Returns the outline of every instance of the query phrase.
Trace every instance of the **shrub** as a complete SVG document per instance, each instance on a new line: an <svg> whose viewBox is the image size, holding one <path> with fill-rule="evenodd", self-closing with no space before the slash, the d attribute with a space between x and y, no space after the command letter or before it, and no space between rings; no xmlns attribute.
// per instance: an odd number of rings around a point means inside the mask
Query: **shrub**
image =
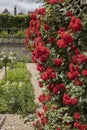
<svg viewBox="0 0 87 130"><path fill-rule="evenodd" d="M22 37L23 38L25 36L24 31L20 30L21 31L17 31L16 36L17 37L21 38Z"/></svg>
<svg viewBox="0 0 87 130"><path fill-rule="evenodd" d="M26 70L26 64L25 64L22 62L17 62L14 64L14 68L25 68Z"/></svg>
<svg viewBox="0 0 87 130"><path fill-rule="evenodd" d="M14 69L9 69L7 73L7 80L12 81L10 82L17 81L30 81L31 74L27 71L26 66L25 64L18 62L20 63L15 63L14 65ZM20 66L20 67L19 68L19 66Z"/></svg>
<svg viewBox="0 0 87 130"><path fill-rule="evenodd" d="M41 102L43 107L42 111L37 113L38 114L38 118L36 122L34 123L35 127L35 130L82 130L86 130L87 128L87 109L85 105L87 101L87 95L86 97L87 89L87 43L84 39L86 38L81 34L85 31L84 27L82 30L82 24L81 19L74 15L72 11L72 10L67 11L68 7L66 1L58 0L43 0L45 7L37 10L32 14L32 19L30 22L30 26L26 32L27 36L29 37L25 40L25 44L29 47L32 48L32 58L34 62L35 62L37 66L37 70L40 72L39 87L45 87L45 91L38 97L39 101ZM83 44L83 41L84 41L85 44ZM83 39L82 38L81 36L83 36Z"/></svg>
<svg viewBox="0 0 87 130"><path fill-rule="evenodd" d="M0 37L9 37L8 31L3 30L0 34Z"/></svg>
<svg viewBox="0 0 87 130"><path fill-rule="evenodd" d="M4 30L0 33L0 37L3 38L14 38L12 37L20 38L24 38L25 37L24 30L14 31L13 29L14 33L11 31L9 32L8 30Z"/></svg>
<svg viewBox="0 0 87 130"><path fill-rule="evenodd" d="M6 15L0 14L0 28L27 28L29 26L30 16L31 15L18 15L16 16L5 14ZM4 24L3 25L3 23L4 23Z"/></svg>
<svg viewBox="0 0 87 130"><path fill-rule="evenodd" d="M25 78L26 72L28 74L27 70L18 68L14 69L9 69L8 72L7 79L12 82L13 81L17 80L15 81L19 80L18 81L26 79Z"/></svg>

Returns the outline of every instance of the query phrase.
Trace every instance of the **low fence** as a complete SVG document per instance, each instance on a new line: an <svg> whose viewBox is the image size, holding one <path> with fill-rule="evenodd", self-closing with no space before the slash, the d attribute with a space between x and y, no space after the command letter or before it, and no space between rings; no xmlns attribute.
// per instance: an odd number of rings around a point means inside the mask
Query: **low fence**
<svg viewBox="0 0 87 130"><path fill-rule="evenodd" d="M26 46L25 48L24 44L18 43L20 44L15 44L11 43L13 44L4 43L2 44L0 44L0 51L11 52L11 51L15 53L17 56L18 57L20 58L21 57L25 55L26 55L30 54L26 51Z"/></svg>
<svg viewBox="0 0 87 130"><path fill-rule="evenodd" d="M16 32L21 30L24 31L24 28L0 28L0 32L4 31L8 33L9 35L10 33L9 37L3 36L5 37L0 37L0 51L3 50L1 51L11 52L11 51L15 53L16 53L16 54L18 58L22 57L26 55L29 55L29 52L26 51L26 48L24 44L24 38L26 38L22 36L20 37L16 37L14 34L18 33Z"/></svg>
<svg viewBox="0 0 87 130"><path fill-rule="evenodd" d="M0 38L0 46L8 45L9 46L24 46L24 38L15 38L17 37L8 38L4 37L6 38Z"/></svg>

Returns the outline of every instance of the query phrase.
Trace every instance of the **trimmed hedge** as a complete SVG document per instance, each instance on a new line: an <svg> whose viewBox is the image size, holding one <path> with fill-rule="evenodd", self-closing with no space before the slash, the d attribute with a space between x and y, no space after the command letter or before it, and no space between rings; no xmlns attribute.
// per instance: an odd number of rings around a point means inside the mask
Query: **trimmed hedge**
<svg viewBox="0 0 87 130"><path fill-rule="evenodd" d="M4 14L0 14L0 28L27 28L29 26L30 16L31 15L17 15L15 16L6 14L2 15Z"/></svg>

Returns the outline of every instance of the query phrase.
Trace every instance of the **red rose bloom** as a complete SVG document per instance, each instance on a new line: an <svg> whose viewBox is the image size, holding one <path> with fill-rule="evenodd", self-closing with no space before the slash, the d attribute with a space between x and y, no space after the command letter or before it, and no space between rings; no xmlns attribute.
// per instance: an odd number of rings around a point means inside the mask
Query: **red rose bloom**
<svg viewBox="0 0 87 130"><path fill-rule="evenodd" d="M28 45L28 39L26 37L24 40L24 44L27 45Z"/></svg>
<svg viewBox="0 0 87 130"><path fill-rule="evenodd" d="M53 87L53 92L54 94L58 94L58 92L60 88L57 86L54 88Z"/></svg>
<svg viewBox="0 0 87 130"><path fill-rule="evenodd" d="M71 99L71 104L74 105L78 105L78 100L76 98L72 98L74 99Z"/></svg>
<svg viewBox="0 0 87 130"><path fill-rule="evenodd" d="M74 118L79 120L80 118L81 117L79 112L75 112L77 113L74 113Z"/></svg>
<svg viewBox="0 0 87 130"><path fill-rule="evenodd" d="M42 38L43 37L39 36L35 39L35 42L36 44L40 42L42 42Z"/></svg>
<svg viewBox="0 0 87 130"><path fill-rule="evenodd" d="M50 50L46 47L44 46L42 42L38 42L40 43L36 44L34 51L32 53L33 58L40 61L41 62L47 61L47 59L50 54Z"/></svg>
<svg viewBox="0 0 87 130"><path fill-rule="evenodd" d="M61 83L62 84L57 84L53 89L53 93L55 94L59 94L57 93L61 90L65 91L66 90L65 85Z"/></svg>
<svg viewBox="0 0 87 130"><path fill-rule="evenodd" d="M47 68L47 70L43 73L41 75L41 79L44 79L42 80L47 81L49 79L51 79L56 78L56 74L55 70L51 68Z"/></svg>
<svg viewBox="0 0 87 130"><path fill-rule="evenodd" d="M41 122L44 127L46 125L48 121L48 117L43 117L42 119L41 117Z"/></svg>
<svg viewBox="0 0 87 130"><path fill-rule="evenodd" d="M48 89L49 91L53 89L54 88L54 84L52 82L50 85L49 83Z"/></svg>
<svg viewBox="0 0 87 130"><path fill-rule="evenodd" d="M47 109L48 111L48 106L44 105L43 108L43 109L46 114Z"/></svg>
<svg viewBox="0 0 87 130"><path fill-rule="evenodd" d="M83 63L87 62L87 56L83 54L79 54L78 57L78 61L79 63Z"/></svg>
<svg viewBox="0 0 87 130"><path fill-rule="evenodd" d="M51 98L51 96L49 95L41 94L38 98L39 101L43 103L45 101L49 101Z"/></svg>
<svg viewBox="0 0 87 130"><path fill-rule="evenodd" d="M50 30L50 27L47 23L46 25L45 23L44 28L46 31Z"/></svg>
<svg viewBox="0 0 87 130"><path fill-rule="evenodd" d="M53 43L55 39L53 38L55 37L51 37L50 36L49 41Z"/></svg>
<svg viewBox="0 0 87 130"><path fill-rule="evenodd" d="M42 81L38 81L39 87L42 88L43 86L43 85Z"/></svg>
<svg viewBox="0 0 87 130"><path fill-rule="evenodd" d="M56 128L56 130L62 130L60 128Z"/></svg>
<svg viewBox="0 0 87 130"><path fill-rule="evenodd" d="M41 72L45 71L44 65L40 64L37 64L37 70Z"/></svg>
<svg viewBox="0 0 87 130"><path fill-rule="evenodd" d="M80 127L81 130L87 130L87 125L83 124L81 124Z"/></svg>
<svg viewBox="0 0 87 130"><path fill-rule="evenodd" d="M70 17L71 16L73 15L72 12L73 11L67 11L66 16Z"/></svg>
<svg viewBox="0 0 87 130"><path fill-rule="evenodd" d="M63 103L64 101L65 105L69 105L71 102L71 97L69 95L65 94L63 96Z"/></svg>
<svg viewBox="0 0 87 130"><path fill-rule="evenodd" d="M41 102L45 101L45 94L41 94L38 98L39 101Z"/></svg>
<svg viewBox="0 0 87 130"><path fill-rule="evenodd" d="M64 32L61 37L66 43L66 44L70 44L73 43L74 40L72 36L68 33Z"/></svg>
<svg viewBox="0 0 87 130"><path fill-rule="evenodd" d="M68 46L64 43L66 42L62 39L61 39L57 41L57 44L59 48L66 48Z"/></svg>
<svg viewBox="0 0 87 130"><path fill-rule="evenodd" d="M79 72L77 71L73 71L75 72L68 72L68 75L69 79L74 80L79 76Z"/></svg>
<svg viewBox="0 0 87 130"><path fill-rule="evenodd" d="M83 69L82 72L82 76L87 77L87 70L85 69Z"/></svg>
<svg viewBox="0 0 87 130"><path fill-rule="evenodd" d="M58 31L58 34L61 35L62 35L63 32L65 32L65 27L61 27Z"/></svg>
<svg viewBox="0 0 87 130"><path fill-rule="evenodd" d="M50 95L46 95L45 98L46 101L50 101L51 97Z"/></svg>
<svg viewBox="0 0 87 130"><path fill-rule="evenodd" d="M75 98L71 98L69 95L65 94L63 96L63 101L65 105L77 105L78 104L78 100Z"/></svg>
<svg viewBox="0 0 87 130"><path fill-rule="evenodd" d="M58 44L59 48L65 48L71 44L72 44L74 40L72 36L68 33L64 32L60 32L60 37L62 38L57 41L57 46Z"/></svg>
<svg viewBox="0 0 87 130"><path fill-rule="evenodd" d="M49 3L51 4L55 4L59 1L57 0L50 0Z"/></svg>
<svg viewBox="0 0 87 130"><path fill-rule="evenodd" d="M76 51L77 49L77 48L74 44L71 48L72 51Z"/></svg>
<svg viewBox="0 0 87 130"><path fill-rule="evenodd" d="M79 86L83 86L81 85L83 84L81 80L79 80L79 79L75 81L74 84Z"/></svg>
<svg viewBox="0 0 87 130"><path fill-rule="evenodd" d="M44 115L44 113L42 112L37 112L38 117L42 118Z"/></svg>
<svg viewBox="0 0 87 130"><path fill-rule="evenodd" d="M74 127L79 129L80 127L80 123L78 122L74 122Z"/></svg>
<svg viewBox="0 0 87 130"><path fill-rule="evenodd" d="M70 23L69 28L72 29L73 32L77 32L81 30L82 28L82 23L80 19L78 19L74 16L72 16Z"/></svg>
<svg viewBox="0 0 87 130"><path fill-rule="evenodd" d="M53 59L54 64L57 66L61 66L61 65L63 61L63 59L61 58L57 59Z"/></svg>
<svg viewBox="0 0 87 130"><path fill-rule="evenodd" d="M36 13L40 15L42 14L43 16L46 12L46 8L38 8L40 9L36 9Z"/></svg>

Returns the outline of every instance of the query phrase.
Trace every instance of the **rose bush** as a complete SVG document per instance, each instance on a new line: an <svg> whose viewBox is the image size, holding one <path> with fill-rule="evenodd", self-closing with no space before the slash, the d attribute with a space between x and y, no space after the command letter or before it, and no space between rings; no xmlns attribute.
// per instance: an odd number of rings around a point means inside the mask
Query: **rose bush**
<svg viewBox="0 0 87 130"><path fill-rule="evenodd" d="M82 39L80 36L83 31L82 23L81 19L74 15L71 11L72 10L67 11L67 5L65 1L61 0L43 0L45 4L45 8L36 9L34 13L31 14L31 18L30 25L26 32L27 36L27 40L26 38L25 41L26 46L32 50L32 58L33 62L37 64L37 70L40 71L39 87L41 88L45 87L43 94L41 94L38 98L42 105L43 110L42 111L37 113L38 117L38 119L34 124L36 130L87 130L87 107L86 109L87 101L87 94L86 96L87 90L87 47L85 46L86 42L82 48Z"/></svg>

